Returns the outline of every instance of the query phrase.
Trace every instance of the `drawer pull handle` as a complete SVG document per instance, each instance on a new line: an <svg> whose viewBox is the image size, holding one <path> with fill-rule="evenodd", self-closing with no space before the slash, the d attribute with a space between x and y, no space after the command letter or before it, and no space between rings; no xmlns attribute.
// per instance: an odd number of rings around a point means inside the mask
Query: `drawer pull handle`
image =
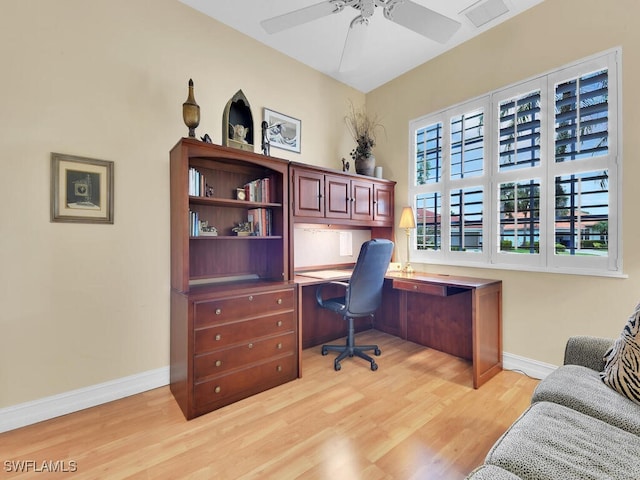
<svg viewBox="0 0 640 480"><path fill-rule="evenodd" d="M282 349L282 343L278 343L277 345L277 349Z"/></svg>
<svg viewBox="0 0 640 480"><path fill-rule="evenodd" d="M278 321L277 324L278 327L281 327L282 325L282 321Z"/></svg>
<svg viewBox="0 0 640 480"><path fill-rule="evenodd" d="M254 298L253 295L250 295L248 298L249 301L253 301Z"/></svg>
<svg viewBox="0 0 640 480"><path fill-rule="evenodd" d="M252 344L254 343L249 343L248 346L249 349L252 349L254 345Z"/></svg>
<svg viewBox="0 0 640 480"><path fill-rule="evenodd" d="M220 315L222 312L223 311L219 308L218 307L215 311L216 316L217 315Z"/></svg>
<svg viewBox="0 0 640 480"><path fill-rule="evenodd" d="M277 299L277 304L280 305L283 303L283 300L280 298Z"/></svg>
<svg viewBox="0 0 640 480"><path fill-rule="evenodd" d="M279 364L276 368L277 371L280 372L282 371L282 366L280 365Z"/></svg>
<svg viewBox="0 0 640 480"><path fill-rule="evenodd" d="M214 389L215 394L216 393L220 393L221 392L221 388L220 386L216 386Z"/></svg>
<svg viewBox="0 0 640 480"><path fill-rule="evenodd" d="M217 360L215 363L215 366L218 367L222 366L222 362L221 360Z"/></svg>
<svg viewBox="0 0 640 480"><path fill-rule="evenodd" d="M218 341L220 341L222 338L221 334L216 334L215 336L215 340Z"/></svg>

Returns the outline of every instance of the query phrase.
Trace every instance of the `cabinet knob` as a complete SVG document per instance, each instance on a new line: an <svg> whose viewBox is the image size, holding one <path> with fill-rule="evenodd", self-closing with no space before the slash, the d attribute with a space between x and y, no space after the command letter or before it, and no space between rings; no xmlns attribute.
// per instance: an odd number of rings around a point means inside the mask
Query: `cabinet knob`
<svg viewBox="0 0 640 480"><path fill-rule="evenodd" d="M278 343L277 345L277 349L282 349L282 343Z"/></svg>
<svg viewBox="0 0 640 480"><path fill-rule="evenodd" d="M249 349L252 349L254 345L252 344L254 343L249 343L248 346Z"/></svg>
<svg viewBox="0 0 640 480"><path fill-rule="evenodd" d="M217 315L220 315L222 312L223 311L219 308L218 307L215 311L216 316Z"/></svg>
<svg viewBox="0 0 640 480"><path fill-rule="evenodd" d="M282 321L278 321L277 324L278 327L281 327L282 325Z"/></svg>
<svg viewBox="0 0 640 480"><path fill-rule="evenodd" d="M218 341L220 341L222 338L221 334L216 334L215 336L215 340Z"/></svg>
<svg viewBox="0 0 640 480"><path fill-rule="evenodd" d="M280 298L277 299L277 304L280 305L283 303L283 300Z"/></svg>
<svg viewBox="0 0 640 480"><path fill-rule="evenodd" d="M282 366L280 365L279 364L276 368L277 372L281 372L282 370Z"/></svg>
<svg viewBox="0 0 640 480"><path fill-rule="evenodd" d="M249 301L253 301L254 298L253 295L250 295L248 298Z"/></svg>
<svg viewBox="0 0 640 480"><path fill-rule="evenodd" d="M414 290L417 290L418 288L417 284L416 286L415 284L413 287Z"/></svg>
<svg viewBox="0 0 640 480"><path fill-rule="evenodd" d="M220 393L221 392L221 388L220 386L216 386L214 389L215 394L216 393Z"/></svg>
<svg viewBox="0 0 640 480"><path fill-rule="evenodd" d="M215 363L215 366L218 367L222 366L222 362L221 360L217 360Z"/></svg>

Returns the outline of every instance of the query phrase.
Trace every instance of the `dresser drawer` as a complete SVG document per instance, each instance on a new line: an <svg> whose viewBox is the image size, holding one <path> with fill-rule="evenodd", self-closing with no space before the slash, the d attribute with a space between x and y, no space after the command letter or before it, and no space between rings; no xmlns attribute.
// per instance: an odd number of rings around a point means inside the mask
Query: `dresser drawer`
<svg viewBox="0 0 640 480"><path fill-rule="evenodd" d="M428 295L441 296L448 296L447 286L443 285L436 285L422 282L416 283L409 281L394 279L393 282L393 288L395 289L424 294Z"/></svg>
<svg viewBox="0 0 640 480"><path fill-rule="evenodd" d="M196 356L194 360L194 376L197 381L202 380L206 377L223 374L231 370L240 368L244 366L287 353L294 353L296 349L296 334L292 332L251 342L234 347L220 349L210 353Z"/></svg>
<svg viewBox="0 0 640 480"><path fill-rule="evenodd" d="M195 354L205 353L217 349L252 342L261 337L265 337L295 331L295 316L294 312L286 312L278 314L265 316L248 320L232 322L218 325L214 325L204 328L195 331Z"/></svg>
<svg viewBox="0 0 640 480"><path fill-rule="evenodd" d="M263 314L279 310L292 310L295 306L295 301L294 288L274 291L248 294L194 303L194 327L196 328L217 323L222 323Z"/></svg>
<svg viewBox="0 0 640 480"><path fill-rule="evenodd" d="M297 363L295 355L290 354L255 365L240 371L236 371L199 383L195 383L194 394L196 409L205 405L212 404L220 405L251 395L293 379L297 376Z"/></svg>

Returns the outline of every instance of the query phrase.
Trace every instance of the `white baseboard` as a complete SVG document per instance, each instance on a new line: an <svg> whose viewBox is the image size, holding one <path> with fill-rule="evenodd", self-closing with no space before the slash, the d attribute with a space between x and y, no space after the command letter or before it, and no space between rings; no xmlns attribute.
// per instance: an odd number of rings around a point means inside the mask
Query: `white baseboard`
<svg viewBox="0 0 640 480"><path fill-rule="evenodd" d="M503 355L503 368L506 370L512 370L521 372L531 377L538 379L543 379L559 367L554 365L523 357L505 352Z"/></svg>
<svg viewBox="0 0 640 480"><path fill-rule="evenodd" d="M98 405L160 387L169 384L169 366L152 370L91 386L0 409L0 433L15 429Z"/></svg>

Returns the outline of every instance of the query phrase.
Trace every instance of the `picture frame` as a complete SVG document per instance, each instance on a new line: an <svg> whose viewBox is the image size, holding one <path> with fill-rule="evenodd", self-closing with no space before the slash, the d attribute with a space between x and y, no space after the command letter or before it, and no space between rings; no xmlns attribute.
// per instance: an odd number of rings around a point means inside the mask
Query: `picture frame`
<svg viewBox="0 0 640 480"><path fill-rule="evenodd" d="M51 222L114 224L114 184L113 180L114 162L70 155L57 153L51 153Z"/></svg>
<svg viewBox="0 0 640 480"><path fill-rule="evenodd" d="M267 124L267 137L270 145L277 148L290 151L297 153L301 153L301 120L292 117L272 110L264 107L264 120Z"/></svg>

